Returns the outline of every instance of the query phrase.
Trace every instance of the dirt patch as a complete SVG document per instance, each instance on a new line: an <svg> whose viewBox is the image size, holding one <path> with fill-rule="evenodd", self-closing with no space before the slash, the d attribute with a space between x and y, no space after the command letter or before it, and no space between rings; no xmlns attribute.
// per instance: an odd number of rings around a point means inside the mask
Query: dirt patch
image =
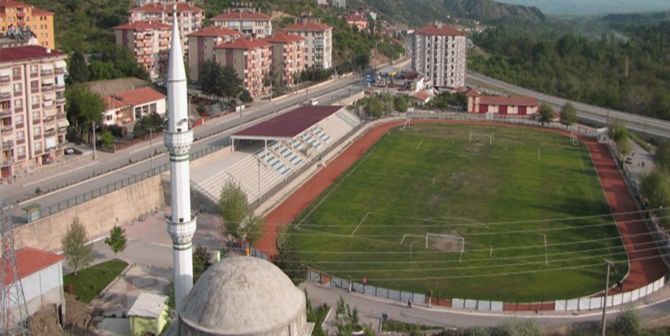
<svg viewBox="0 0 670 336"><path fill-rule="evenodd" d="M95 335L93 327L91 323L94 315L93 311L94 311L93 307L77 300L71 294L66 294L66 310L65 323L66 329L78 335Z"/></svg>
<svg viewBox="0 0 670 336"><path fill-rule="evenodd" d="M461 251L463 247L463 240L461 236L456 234L446 234L442 235L430 235L428 238L428 248L444 252L452 252L457 253Z"/></svg>
<svg viewBox="0 0 670 336"><path fill-rule="evenodd" d="M29 323L29 327L31 334L36 336L45 335L43 336L52 335L64 335L58 323L58 319L57 312L55 306L48 306L39 311L30 317Z"/></svg>
<svg viewBox="0 0 670 336"><path fill-rule="evenodd" d="M294 17L294 16L281 11L272 11L271 18L271 20L284 18L285 17Z"/></svg>

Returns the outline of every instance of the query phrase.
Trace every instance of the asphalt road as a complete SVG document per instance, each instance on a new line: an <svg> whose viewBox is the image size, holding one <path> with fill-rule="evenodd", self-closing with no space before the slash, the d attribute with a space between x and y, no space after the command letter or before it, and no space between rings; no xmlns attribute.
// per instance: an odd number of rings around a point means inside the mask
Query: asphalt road
<svg viewBox="0 0 670 336"><path fill-rule="evenodd" d="M542 101L552 104L555 109L560 109L566 102L570 101L577 110L579 118L583 121L594 123L600 125L606 125L616 119L620 120L626 125L628 129L636 131L646 135L664 139L670 138L670 122L620 111L599 107L552 96L518 86L495 79L473 71L467 70L467 77L469 81L475 80L481 82L498 90L511 93L518 95L535 97Z"/></svg>

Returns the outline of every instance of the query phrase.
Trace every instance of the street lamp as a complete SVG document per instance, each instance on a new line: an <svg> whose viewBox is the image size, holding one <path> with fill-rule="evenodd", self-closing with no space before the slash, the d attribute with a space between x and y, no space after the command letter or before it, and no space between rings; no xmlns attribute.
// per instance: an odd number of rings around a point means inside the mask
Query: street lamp
<svg viewBox="0 0 670 336"><path fill-rule="evenodd" d="M613 266L616 273L616 267L613 263L606 259L605 260L607 267L606 282L604 299L603 303L602 322L602 336L606 336L606 314L607 300L609 287L610 269Z"/></svg>

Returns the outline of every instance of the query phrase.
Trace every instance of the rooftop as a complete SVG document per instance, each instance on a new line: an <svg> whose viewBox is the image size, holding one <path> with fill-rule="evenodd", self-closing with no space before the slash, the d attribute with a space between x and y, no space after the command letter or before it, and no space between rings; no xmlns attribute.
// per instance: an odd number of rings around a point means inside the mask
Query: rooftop
<svg viewBox="0 0 670 336"><path fill-rule="evenodd" d="M264 40L271 43L287 43L304 41L304 39L296 35L289 34L281 31L277 31L279 32L275 32L272 36L265 37Z"/></svg>
<svg viewBox="0 0 670 336"><path fill-rule="evenodd" d="M522 97L514 97L492 96L481 96L479 102L481 106L482 104L489 105L496 105L519 106L539 106L539 102L536 98Z"/></svg>
<svg viewBox="0 0 670 336"><path fill-rule="evenodd" d="M270 43L262 39L256 39L244 37L242 38L238 38L231 41L218 44L215 48L228 49L242 49L247 50L264 47L270 46Z"/></svg>
<svg viewBox="0 0 670 336"><path fill-rule="evenodd" d="M435 22L415 31L416 34L425 35L451 36L460 36L464 34L461 31L453 27L447 25L440 22Z"/></svg>
<svg viewBox="0 0 670 336"><path fill-rule="evenodd" d="M343 108L343 106L304 106L294 110L233 134L231 137L244 138L250 137L259 138L291 138L295 137L304 131Z"/></svg>
<svg viewBox="0 0 670 336"><path fill-rule="evenodd" d="M142 317L149 318L159 318L165 312L167 296L160 295L149 293L141 293L137 299L128 312L128 316Z"/></svg>
<svg viewBox="0 0 670 336"><path fill-rule="evenodd" d="M15 254L19 276L21 279L38 272L63 260L64 256L49 252L27 247L25 247L15 252ZM7 276L4 280L5 285L9 284L15 281L11 272L7 271Z"/></svg>
<svg viewBox="0 0 670 336"><path fill-rule="evenodd" d="M113 29L120 30L167 30L172 29L170 25L155 21L136 21L136 22L124 24L119 26L113 27Z"/></svg>
<svg viewBox="0 0 670 336"><path fill-rule="evenodd" d="M225 27L210 26L194 32L188 35L190 37L198 36L203 37L213 37L236 36L240 36L241 34L239 31L230 29Z"/></svg>
<svg viewBox="0 0 670 336"><path fill-rule="evenodd" d="M65 52L50 49L39 46L29 45L31 46L24 46L4 48L2 50L0 53L0 62L12 62L37 59L54 57L67 56Z"/></svg>
<svg viewBox="0 0 670 336"><path fill-rule="evenodd" d="M168 13L173 13L173 6L170 4L149 3L142 6L130 9L130 12L162 13L165 12ZM186 11L203 12L202 9L184 2L177 2L177 13L185 12Z"/></svg>
<svg viewBox="0 0 670 336"><path fill-rule="evenodd" d="M166 99L166 96L150 87L143 87L135 90L123 92L117 94L118 99L129 105L140 105L162 99Z"/></svg>
<svg viewBox="0 0 670 336"><path fill-rule="evenodd" d="M271 17L262 13L256 11L242 10L244 11L238 10L229 10L212 18L211 20L242 20L263 21L267 21L271 20Z"/></svg>
<svg viewBox="0 0 670 336"><path fill-rule="evenodd" d="M286 26L283 30L286 31L326 31L332 29L332 27L325 24L311 21L305 21Z"/></svg>

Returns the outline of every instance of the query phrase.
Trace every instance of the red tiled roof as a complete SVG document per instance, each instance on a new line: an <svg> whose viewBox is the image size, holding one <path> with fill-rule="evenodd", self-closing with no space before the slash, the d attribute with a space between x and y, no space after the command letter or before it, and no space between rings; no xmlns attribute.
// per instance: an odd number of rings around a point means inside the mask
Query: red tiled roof
<svg viewBox="0 0 670 336"><path fill-rule="evenodd" d="M466 97L475 97L480 95L480 92L476 89L471 89L466 93Z"/></svg>
<svg viewBox="0 0 670 336"><path fill-rule="evenodd" d="M0 8L5 8L24 7L31 7L31 5L16 1L10 0L0 0Z"/></svg>
<svg viewBox="0 0 670 336"><path fill-rule="evenodd" d="M165 12L168 13L173 13L173 6L170 4L165 4L149 3L142 6L130 9L130 12L136 12L159 13ZM202 9L188 4L180 1L177 5L177 14L185 11L189 11L202 12Z"/></svg>
<svg viewBox="0 0 670 336"><path fill-rule="evenodd" d="M39 46L19 46L21 47L2 48L0 52L0 62L10 62L26 60L45 58L63 56L68 54L63 52L46 48Z"/></svg>
<svg viewBox="0 0 670 336"><path fill-rule="evenodd" d="M160 22L154 21L136 21L136 22L124 24L112 28L118 30L167 30L171 29L171 26Z"/></svg>
<svg viewBox="0 0 670 336"><path fill-rule="evenodd" d="M27 247L17 250L15 254L19 276L21 279L38 272L46 268L59 262L64 259L64 256L49 252ZM6 272L7 276L4 280L4 285L8 285L16 280L8 269Z"/></svg>
<svg viewBox="0 0 670 336"><path fill-rule="evenodd" d="M252 39L244 37L242 38L238 38L232 41L220 43L214 48L229 49L241 49L248 50L258 48L266 47L271 45L270 43L262 39Z"/></svg>
<svg viewBox="0 0 670 336"><path fill-rule="evenodd" d="M242 137L246 136L253 137L272 137L293 138L317 123L340 110L344 106L303 106L264 122L238 132L230 136L235 137Z"/></svg>
<svg viewBox="0 0 670 336"><path fill-rule="evenodd" d="M480 106L481 104L490 105L496 105L519 106L539 106L538 100L536 98L522 97L513 97L491 96L482 96L479 100Z"/></svg>
<svg viewBox="0 0 670 336"><path fill-rule="evenodd" d="M149 87L145 87L139 89L123 92L116 95L120 100L128 105L139 105L147 103L166 98L166 96L159 92Z"/></svg>
<svg viewBox="0 0 670 336"><path fill-rule="evenodd" d="M325 24L308 21L309 22L304 22L292 24L287 26L282 30L286 31L326 31L330 29L332 29L332 27Z"/></svg>
<svg viewBox="0 0 670 336"><path fill-rule="evenodd" d="M427 92L423 91L420 91L412 95L413 98L423 101L425 101L431 97Z"/></svg>
<svg viewBox="0 0 670 336"><path fill-rule="evenodd" d="M349 15L344 17L347 22L354 21L352 22L359 21L363 21L367 22L367 19L364 17L360 15Z"/></svg>
<svg viewBox="0 0 670 336"><path fill-rule="evenodd" d="M50 11L44 10L37 8L33 8L32 11L32 15L43 16L53 16L54 14L54 13Z"/></svg>
<svg viewBox="0 0 670 336"><path fill-rule="evenodd" d="M209 26L205 28L194 32L188 35L190 37L214 37L235 36L241 36L241 33L236 30L230 29L225 27Z"/></svg>
<svg viewBox="0 0 670 336"><path fill-rule="evenodd" d="M453 36L459 36L464 34L461 31L457 29L441 23L432 23L427 26L420 29L415 32L416 34L427 35L432 35Z"/></svg>
<svg viewBox="0 0 670 336"><path fill-rule="evenodd" d="M267 21L271 20L271 17L262 13L258 12L244 11L235 10L235 11L226 12L218 15L210 19L214 21L221 20L246 20L263 21Z"/></svg>
<svg viewBox="0 0 670 336"><path fill-rule="evenodd" d="M289 34L281 31L277 32L276 32L271 36L264 38L267 42L274 43L287 43L304 41L304 39L296 35Z"/></svg>
<svg viewBox="0 0 670 336"><path fill-rule="evenodd" d="M115 95L109 95L102 98L106 106L106 109L109 110L120 108L127 106L129 106L129 104L128 104Z"/></svg>

